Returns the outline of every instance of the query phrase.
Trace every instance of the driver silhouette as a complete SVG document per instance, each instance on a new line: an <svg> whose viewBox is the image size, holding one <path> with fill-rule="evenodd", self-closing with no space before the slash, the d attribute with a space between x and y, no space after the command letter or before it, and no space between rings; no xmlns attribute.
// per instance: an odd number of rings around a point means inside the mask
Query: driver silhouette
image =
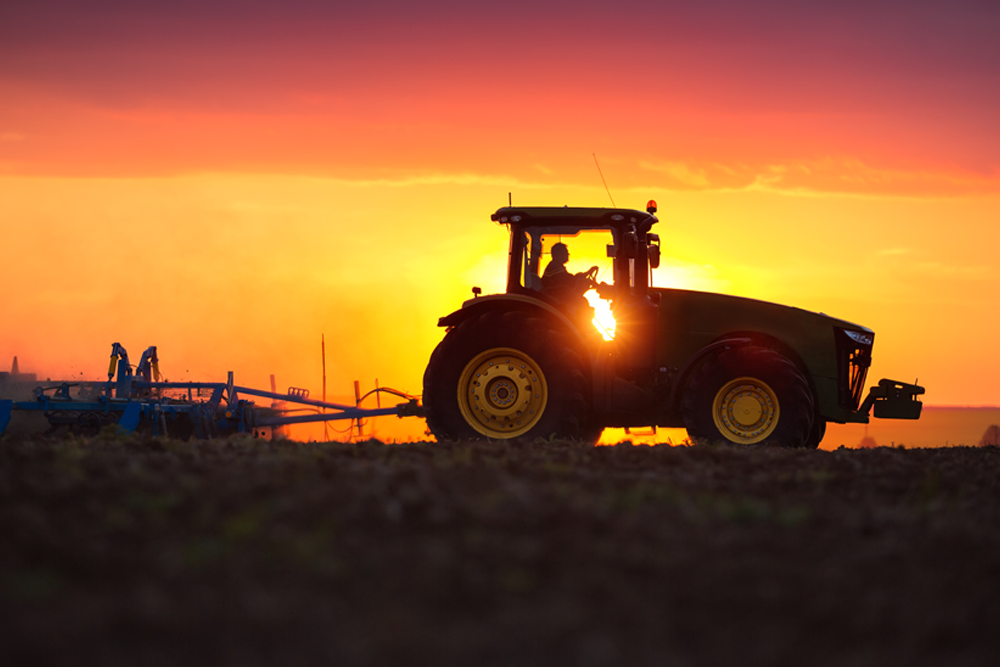
<svg viewBox="0 0 1000 667"><path fill-rule="evenodd" d="M553 245L551 249L551 259L544 271L541 279L543 292L559 302L570 315L581 322L589 322L594 316L594 310L583 296L586 291L596 285L597 265L586 272L574 274L568 272L565 266L569 259L569 251L567 246L561 242Z"/></svg>
<svg viewBox="0 0 1000 667"><path fill-rule="evenodd" d="M550 290L568 291L581 296L586 291L593 285L598 266L593 267L587 272L575 274L569 273L565 266L569 259L569 251L567 245L560 242L553 245L551 249L551 259L545 269L541 279L543 289Z"/></svg>

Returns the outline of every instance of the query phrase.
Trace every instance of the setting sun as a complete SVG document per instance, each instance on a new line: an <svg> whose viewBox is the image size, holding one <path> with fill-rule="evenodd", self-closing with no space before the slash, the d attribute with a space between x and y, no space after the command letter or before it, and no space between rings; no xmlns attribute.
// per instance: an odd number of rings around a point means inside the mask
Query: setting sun
<svg viewBox="0 0 1000 667"><path fill-rule="evenodd" d="M584 295L588 302L595 311L595 316L592 321L595 327L605 340L613 340L615 332L615 320L610 305L607 301L600 298L594 290L590 290Z"/></svg>

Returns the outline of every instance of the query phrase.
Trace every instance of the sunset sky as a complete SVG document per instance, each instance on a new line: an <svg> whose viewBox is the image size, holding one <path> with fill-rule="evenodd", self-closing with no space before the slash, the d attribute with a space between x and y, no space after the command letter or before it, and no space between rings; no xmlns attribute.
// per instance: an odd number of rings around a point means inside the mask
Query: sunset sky
<svg viewBox="0 0 1000 667"><path fill-rule="evenodd" d="M355 379L419 393L425 361L443 334L436 319L460 306L474 285L501 291L508 238L488 217L511 196L517 205L609 206L595 154L616 205L642 209L649 198L659 201L664 262L654 275L655 284L738 294L818 310L871 327L877 332L872 379L920 380L932 405L1000 405L1000 46L1000 3L984 0L805 3L796 1L608 2L368 2L363 6L332 2L37 2L0 7L0 370L17 354L22 369L44 376L100 378L115 340L135 354L156 344L170 379L222 380L233 369L240 384L265 387L272 372L280 384L320 390L320 336L326 334L330 397L346 399ZM379 420L383 437L422 437L418 421Z"/></svg>

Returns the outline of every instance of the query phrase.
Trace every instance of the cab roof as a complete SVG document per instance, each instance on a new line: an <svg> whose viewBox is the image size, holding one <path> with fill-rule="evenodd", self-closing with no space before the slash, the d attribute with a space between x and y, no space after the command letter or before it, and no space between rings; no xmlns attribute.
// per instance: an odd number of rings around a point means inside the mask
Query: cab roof
<svg viewBox="0 0 1000 667"><path fill-rule="evenodd" d="M502 207L491 215L491 221L521 227L549 226L591 228L623 228L630 225L635 225L636 231L642 233L648 231L658 220L653 214L632 209L573 207Z"/></svg>

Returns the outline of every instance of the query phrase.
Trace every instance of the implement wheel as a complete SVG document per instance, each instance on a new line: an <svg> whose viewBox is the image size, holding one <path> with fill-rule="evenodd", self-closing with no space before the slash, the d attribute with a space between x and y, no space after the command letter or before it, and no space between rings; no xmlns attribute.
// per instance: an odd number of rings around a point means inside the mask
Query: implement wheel
<svg viewBox="0 0 1000 667"><path fill-rule="evenodd" d="M546 320L520 311L488 313L464 322L448 333L433 353L425 373L423 399L429 429L438 440L538 438L561 437L579 439L593 432L588 410L589 385L580 356L570 346L566 335Z"/></svg>
<svg viewBox="0 0 1000 667"><path fill-rule="evenodd" d="M814 434L813 421L814 410L812 396L805 378L792 362L774 350L753 346L726 350L708 359L692 377L684 396L684 420L690 437L695 440L750 445L766 443L792 447L806 446Z"/></svg>

